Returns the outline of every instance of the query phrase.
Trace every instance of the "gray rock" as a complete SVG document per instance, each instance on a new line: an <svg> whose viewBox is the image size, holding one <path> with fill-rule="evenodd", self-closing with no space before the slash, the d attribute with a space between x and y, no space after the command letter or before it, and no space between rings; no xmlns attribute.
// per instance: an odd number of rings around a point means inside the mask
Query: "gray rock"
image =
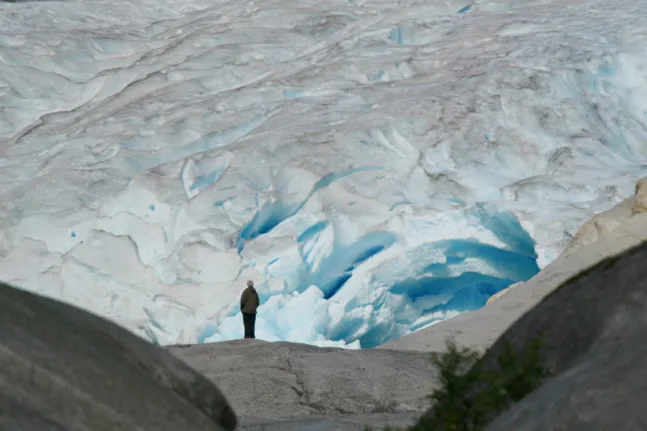
<svg viewBox="0 0 647 431"><path fill-rule="evenodd" d="M0 284L0 429L27 431L100 431L129 430L182 431L233 430L236 426L236 417L222 394L214 384L160 347L152 345L108 321L66 304Z"/></svg>
<svg viewBox="0 0 647 431"><path fill-rule="evenodd" d="M247 431L323 431L327 430L336 431L364 431L366 426L370 426L373 430L381 430L388 426L395 427L402 429L409 427L417 422L419 414L405 413L395 414L377 413L375 414L354 415L338 417L329 416L292 420L277 420L273 421L253 419L242 417L240 421L241 424L239 429Z"/></svg>
<svg viewBox="0 0 647 431"><path fill-rule="evenodd" d="M555 373L555 377L498 418L488 427L488 431L514 430L519 431L543 430L600 431L616 430L635 431L647 429L647 410L644 405L647 394L647 261L647 242L618 256L609 258L565 283L519 320L494 345L485 358L490 361L499 353L504 340L521 347L529 339L544 332L545 344L542 350L542 361Z"/></svg>
<svg viewBox="0 0 647 431"><path fill-rule="evenodd" d="M493 367L506 341L521 349L530 341L543 334L545 340L541 352L542 363L552 372L554 377L492 422L486 431L546 431L550 430L589 431L606 431L610 430L635 431L647 429L647 410L644 405L647 394L647 255L647 243L614 257L606 259L560 286L514 324L496 341L483 358L486 367Z"/></svg>
<svg viewBox="0 0 647 431"><path fill-rule="evenodd" d="M239 340L202 345L169 347L170 351L212 380L227 394L232 405L245 424L242 429L296 429L300 426L323 426L328 422L332 428L319 429L363 429L362 421L375 424L387 417L407 422L429 407L428 397L435 384L435 370L429 353L392 351L378 349L348 350L282 342L271 343L258 340Z"/></svg>

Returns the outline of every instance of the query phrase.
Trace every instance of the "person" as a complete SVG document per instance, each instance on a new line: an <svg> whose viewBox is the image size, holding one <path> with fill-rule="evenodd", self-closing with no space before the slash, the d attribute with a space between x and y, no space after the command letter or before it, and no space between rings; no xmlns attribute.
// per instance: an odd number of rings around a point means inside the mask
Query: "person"
<svg viewBox="0 0 647 431"><path fill-rule="evenodd" d="M240 309L243 317L244 331L244 338L248 338L255 339L255 324L257 309L260 304L260 302L258 294L254 287L254 283L251 280L247 282L247 287L242 293L240 301Z"/></svg>

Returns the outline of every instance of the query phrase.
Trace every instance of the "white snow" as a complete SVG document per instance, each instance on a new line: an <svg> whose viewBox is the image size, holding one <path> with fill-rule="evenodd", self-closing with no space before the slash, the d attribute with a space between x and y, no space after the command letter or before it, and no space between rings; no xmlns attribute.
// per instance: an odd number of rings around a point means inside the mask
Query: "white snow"
<svg viewBox="0 0 647 431"><path fill-rule="evenodd" d="M489 295L514 282L528 279L560 253L582 222L632 193L635 180L647 174L647 24L644 2L638 0L434 1L351 0L313 1L142 0L113 2L92 0L0 3L0 279L86 308L116 321L143 337L164 344L230 339L243 336L237 301L247 279L255 280L263 302L257 320L258 338L353 347L372 346L483 305Z"/></svg>

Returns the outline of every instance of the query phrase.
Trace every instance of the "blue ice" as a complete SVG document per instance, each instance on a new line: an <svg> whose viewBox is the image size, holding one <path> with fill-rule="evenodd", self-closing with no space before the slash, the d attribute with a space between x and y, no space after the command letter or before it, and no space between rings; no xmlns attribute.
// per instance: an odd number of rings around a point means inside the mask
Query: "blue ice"
<svg viewBox="0 0 647 431"><path fill-rule="evenodd" d="M241 138L250 133L266 121L266 116L262 116L241 125L238 125L228 129L206 135L201 139L186 146L181 149L184 154L184 157L200 152L222 147L231 143Z"/></svg>
<svg viewBox="0 0 647 431"><path fill-rule="evenodd" d="M214 325L207 325L201 332L198 336L196 341L200 344L201 344L205 343L207 339L218 333L218 326Z"/></svg>
<svg viewBox="0 0 647 431"><path fill-rule="evenodd" d="M253 218L241 231L238 237L237 244L239 254L243 250L245 242L267 233L283 221L297 212L302 205L289 205L278 201L266 204L262 209L255 214Z"/></svg>
<svg viewBox="0 0 647 431"><path fill-rule="evenodd" d="M321 264L316 272L311 275L311 279L302 287L305 288L313 284L317 286L323 291L325 300L335 295L344 284L352 275L353 270L363 262L394 244L397 240L397 236L389 232L372 232L349 246L336 248Z"/></svg>
<svg viewBox="0 0 647 431"><path fill-rule="evenodd" d="M390 208L389 211L391 211L398 207L398 206L410 204L411 203L407 200L403 200L395 202L394 202Z"/></svg>
<svg viewBox="0 0 647 431"><path fill-rule="evenodd" d="M474 5L470 4L463 7L457 11L458 14L462 14L467 12L471 10L473 6Z"/></svg>
<svg viewBox="0 0 647 431"><path fill-rule="evenodd" d="M283 90L283 96L289 99L294 99L301 98L305 96L305 94L303 91L299 90L287 89L288 90Z"/></svg>
<svg viewBox="0 0 647 431"><path fill-rule="evenodd" d="M308 228L297 238L297 242L303 242L307 241L316 235L323 230L329 225L328 221L323 220L313 225Z"/></svg>
<svg viewBox="0 0 647 431"><path fill-rule="evenodd" d="M536 259L536 254L534 250L535 241L521 225L515 216L510 212L497 212L485 204L479 204L473 213L477 216L482 226L494 233L497 238L513 250L526 254Z"/></svg>
<svg viewBox="0 0 647 431"><path fill-rule="evenodd" d="M389 39L394 41L398 44L404 44L404 31L399 25L391 30L388 36Z"/></svg>
<svg viewBox="0 0 647 431"><path fill-rule="evenodd" d="M246 242L269 232L285 220L299 212L312 196L318 191L329 186L334 182L353 174L364 171L375 170L380 168L370 167L360 167L334 173L327 174L314 184L311 190L307 196L302 202L294 204L290 204L277 201L266 204L257 212L249 223L243 227L238 237L237 242L238 252L241 253Z"/></svg>
<svg viewBox="0 0 647 431"><path fill-rule="evenodd" d="M199 176L195 178L189 189L193 191L197 189L206 188L215 183L221 178L226 168L222 167L218 169L205 176Z"/></svg>
<svg viewBox="0 0 647 431"><path fill-rule="evenodd" d="M242 138L264 123L268 119L266 114L243 124L235 126L225 130L209 134L191 143L179 148L175 147L171 147L160 150L155 153L150 152L149 146L146 139L134 139L120 143L122 148L136 150L137 156L129 156L125 157L125 161L128 167L137 172L145 171L155 167L199 153L205 152L226 146Z"/></svg>
<svg viewBox="0 0 647 431"><path fill-rule="evenodd" d="M403 276L390 265L375 268L370 281L371 285L387 286L384 294L375 299L372 305L376 317L381 307L394 305L388 298L399 298L391 320L377 322L374 317L359 317L351 313L340 323L324 329L322 334L326 339L348 343L359 341L362 348L371 348L442 318L447 313L463 312L482 307L490 296L514 283L527 280L539 272L534 240L523 228L513 213L498 210L493 204L481 204L466 212L464 216L493 233L504 246L495 246L472 239L451 239L428 242L408 251L406 259L397 265L409 265L411 276ZM356 269L368 260L394 245L398 240L397 234L385 231L372 232L349 244L333 243L331 252L320 260L318 266L311 266L310 250L321 250L313 244L320 240L319 235L331 226L328 220L321 220L305 228L297 237L302 263L295 265L288 291L304 292L313 284L322 291L324 300L333 299L354 275ZM238 245L240 250L246 241L269 232L282 221L299 211L312 194L357 170L328 174L317 182L303 202L290 205L279 202L267 203L240 232ZM354 299L347 306L348 311L361 304ZM272 328L279 337L283 328ZM207 327L204 339L212 333ZM266 267L279 261L275 258ZM482 274L478 267L485 268ZM362 330L368 325L370 330Z"/></svg>
<svg viewBox="0 0 647 431"><path fill-rule="evenodd" d="M444 262L434 262L422 267L417 276L392 283L389 289L390 294L405 298L404 304L411 305L392 312L396 313L393 322L377 322L371 329L359 338L362 348L370 348L381 344L408 331L413 331L430 322L422 318L433 313L452 312L464 312L482 307L490 296L514 283L527 280L539 272L533 240L522 227L514 215L508 212L495 212L482 206L472 213L507 246L500 248L471 239L443 240L422 245L423 256L427 254L433 256L441 255L445 257ZM360 322L351 319L333 330L329 335L334 340L342 340L348 343L355 341L356 330L360 327ZM461 267L467 259L480 262L490 270L488 275L471 270L461 271ZM379 270L374 275L374 282L387 283L388 277L383 279ZM435 298L448 298L444 301L431 307L423 305L431 300L435 303ZM377 311L383 305L379 302L372 304Z"/></svg>

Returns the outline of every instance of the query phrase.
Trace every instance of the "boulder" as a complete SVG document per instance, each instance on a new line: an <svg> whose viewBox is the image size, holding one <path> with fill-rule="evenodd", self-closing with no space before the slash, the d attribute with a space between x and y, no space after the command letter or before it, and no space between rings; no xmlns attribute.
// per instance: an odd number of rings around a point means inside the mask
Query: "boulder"
<svg viewBox="0 0 647 431"><path fill-rule="evenodd" d="M236 416L220 390L210 381L159 346L152 345L113 323L67 304L0 284L0 430L43 431L87 430L98 431L140 431L144 430L167 431L228 431L236 428Z"/></svg>
<svg viewBox="0 0 647 431"><path fill-rule="evenodd" d="M483 359L488 366L495 366L496 358L506 342L520 348L539 335L543 335L544 343L541 352L541 361L555 376L492 422L486 431L533 431L566 430L573 431L644 430L647 423L647 412L644 401L647 395L647 295L647 244L642 244L617 256L608 258L564 283L514 324L492 347Z"/></svg>
<svg viewBox="0 0 647 431"><path fill-rule="evenodd" d="M634 204L632 208L633 213L636 214L647 212L647 176L637 181L635 188L635 199Z"/></svg>
<svg viewBox="0 0 647 431"><path fill-rule="evenodd" d="M511 290L521 285L523 285L523 283L519 282L513 284L502 290L493 295L487 300L486 304L488 304L495 301L507 293Z"/></svg>
<svg viewBox="0 0 647 431"><path fill-rule="evenodd" d="M633 208L637 199L634 195L609 210L596 215L581 226L567 246L564 252L570 251L572 249L592 244L598 241L624 223L634 215Z"/></svg>

